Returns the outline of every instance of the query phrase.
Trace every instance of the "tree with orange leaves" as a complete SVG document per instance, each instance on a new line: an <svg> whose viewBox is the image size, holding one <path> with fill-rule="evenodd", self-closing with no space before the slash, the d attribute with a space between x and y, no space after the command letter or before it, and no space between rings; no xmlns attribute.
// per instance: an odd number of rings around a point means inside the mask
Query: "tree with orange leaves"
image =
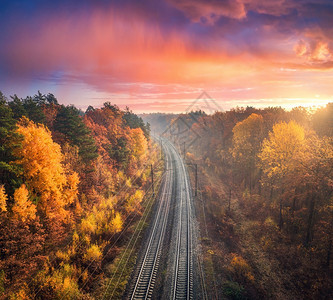
<svg viewBox="0 0 333 300"><path fill-rule="evenodd" d="M25 222L28 220L32 220L36 218L36 207L31 201L29 198L29 193L25 185L23 184L20 188L16 189L14 193L14 204L12 208L13 216L15 218L19 219L23 222Z"/></svg>
<svg viewBox="0 0 333 300"><path fill-rule="evenodd" d="M7 196L3 185L1 185L0 188L0 212L6 212L7 210L7 204L8 196Z"/></svg>
<svg viewBox="0 0 333 300"><path fill-rule="evenodd" d="M37 210L49 234L49 238L54 242L59 241L63 238L64 225L70 222L70 213L69 206L77 199L79 178L75 172L67 175L63 163L63 156L59 145L53 142L50 131L43 125L37 125L28 119L23 117L18 123L18 127L17 131L23 138L21 148L15 150L15 154L17 158L16 164L22 165L24 179L32 200L36 202L37 206ZM23 197L23 190L20 190L21 196Z"/></svg>
<svg viewBox="0 0 333 300"><path fill-rule="evenodd" d="M40 267L44 258L42 254L45 237L43 228L36 213L36 207L29 198L29 192L24 184L14 191L14 203L11 208L11 212L4 214L0 214L0 270L2 270L4 279L7 296L11 293L9 287L15 291L22 286L22 282L31 276L31 272L33 272ZM8 211L3 201L7 199L4 188L0 186L0 194L1 212ZM0 289L0 299L2 297Z"/></svg>
<svg viewBox="0 0 333 300"><path fill-rule="evenodd" d="M77 190L78 176L73 173L70 177L66 174L62 163L63 159L62 153L59 145L53 142L50 131L42 125L37 125L25 118L18 123L18 133L23 136L22 147L14 152L18 158L17 163L22 165L25 179L35 197L38 201L37 205L38 209L46 215L52 217L56 216L65 217L67 213L66 206L73 202L77 194Z"/></svg>

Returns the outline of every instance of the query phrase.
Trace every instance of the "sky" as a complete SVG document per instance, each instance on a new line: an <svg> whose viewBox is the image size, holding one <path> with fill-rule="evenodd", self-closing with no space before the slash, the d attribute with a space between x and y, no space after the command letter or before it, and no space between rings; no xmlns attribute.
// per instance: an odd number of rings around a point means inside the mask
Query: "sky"
<svg viewBox="0 0 333 300"><path fill-rule="evenodd" d="M121 107L128 106L135 112L184 112L203 94L212 99L217 108L226 110L238 106L253 106L257 107L280 106L287 108L298 106L324 105L333 101L333 0L139 0L76 0L0 0L0 89L7 97L16 94L20 97L36 94L39 89L42 93L53 93L61 104L73 104L82 109L90 105L97 107L108 101Z"/></svg>

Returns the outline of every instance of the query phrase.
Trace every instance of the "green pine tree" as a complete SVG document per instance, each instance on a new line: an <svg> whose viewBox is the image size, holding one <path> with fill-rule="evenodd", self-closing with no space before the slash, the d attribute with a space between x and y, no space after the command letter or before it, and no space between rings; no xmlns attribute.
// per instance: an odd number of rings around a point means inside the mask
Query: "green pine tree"
<svg viewBox="0 0 333 300"><path fill-rule="evenodd" d="M98 157L97 149L94 141L91 135L89 130L84 123L79 110L73 106L62 106L59 111L56 117L54 124L54 129L59 132L63 134L68 141L72 144L78 146L79 150L79 154L84 162L88 163Z"/></svg>
<svg viewBox="0 0 333 300"><path fill-rule="evenodd" d="M16 160L12 153L13 149L16 147L20 147L20 141L21 137L16 132L16 121L14 118L14 114L8 104L7 100L0 91L0 184L4 184L8 195L11 196L16 188L21 185L20 175L20 168L10 162Z"/></svg>

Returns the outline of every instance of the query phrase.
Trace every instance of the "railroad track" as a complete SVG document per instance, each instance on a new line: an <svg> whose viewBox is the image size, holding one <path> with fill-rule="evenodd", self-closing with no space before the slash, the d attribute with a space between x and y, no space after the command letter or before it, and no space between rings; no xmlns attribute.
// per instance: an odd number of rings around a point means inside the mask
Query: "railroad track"
<svg viewBox="0 0 333 300"><path fill-rule="evenodd" d="M179 180L178 179L180 196L179 207L177 211L178 215L177 232L177 238L175 256L175 262L172 299L193 299L192 290L193 281L192 274L192 235L191 228L192 214L191 216L190 189L187 174L183 161L178 152L174 149L176 156L176 163L178 168Z"/></svg>
<svg viewBox="0 0 333 300"><path fill-rule="evenodd" d="M170 280L171 286L164 287L164 289L170 290L168 298L175 299L193 299L192 291L193 287L192 278L192 237L191 222L192 218L191 207L191 194L189 182L185 166L181 157L173 145L165 139L163 139L163 144L166 160L166 175L163 183L158 206L151 230L140 259L137 263L137 265L126 299L151 299L159 271L159 266L166 229L171 209L174 209L174 214L175 218L174 222L173 235L172 235L176 242L172 242L169 251L173 256L172 268L168 267L172 279Z"/></svg>
<svg viewBox="0 0 333 300"><path fill-rule="evenodd" d="M132 287L130 293L129 299L149 299L151 298L157 274L162 247L163 240L165 233L170 208L172 184L172 175L170 171L171 161L170 153L166 152L166 167L167 173L164 181L159 205L152 229L149 236L144 255L138 265L134 278Z"/></svg>

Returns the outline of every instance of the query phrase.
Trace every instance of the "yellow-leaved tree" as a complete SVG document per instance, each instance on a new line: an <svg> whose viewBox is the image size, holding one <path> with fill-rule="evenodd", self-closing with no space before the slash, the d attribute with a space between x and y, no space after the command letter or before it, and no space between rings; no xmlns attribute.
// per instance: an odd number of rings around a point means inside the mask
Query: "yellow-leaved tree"
<svg viewBox="0 0 333 300"><path fill-rule="evenodd" d="M144 192L143 191L138 189L139 190L136 190L134 194L129 197L125 206L127 212L130 213L135 212L135 211L139 212L141 208L140 204L142 201L144 196Z"/></svg>
<svg viewBox="0 0 333 300"><path fill-rule="evenodd" d="M121 231L123 227L123 221L120 213L118 212L116 212L114 217L111 222L113 232L117 233Z"/></svg>
<svg viewBox="0 0 333 300"><path fill-rule="evenodd" d="M273 131L269 133L269 138L264 140L261 151L258 155L261 161L261 164L264 175L263 182L269 182L271 185L271 197L273 193L273 188L280 188L279 192L281 195L284 193L284 189L293 181L300 169L300 158L305 149L305 132L304 128L293 121L288 123L282 122L278 123L273 126ZM279 196L279 226L281 230L283 224L282 215L282 196Z"/></svg>
<svg viewBox="0 0 333 300"><path fill-rule="evenodd" d="M145 158L147 154L147 152L148 146L147 141L141 128L136 128L131 130L131 136L133 140L133 152L134 156L138 158L140 160Z"/></svg>
<svg viewBox="0 0 333 300"><path fill-rule="evenodd" d="M19 159L15 162L23 167L23 176L31 194L37 203L37 210L50 219L57 219L57 221L64 221L68 215L68 211L67 206L75 200L78 192L77 187L79 180L77 173L66 174L64 167L62 163L63 159L60 146L52 140L51 132L44 125L36 124L24 117L18 123L18 127L17 132L23 136L22 147L15 150L15 155Z"/></svg>
<svg viewBox="0 0 333 300"><path fill-rule="evenodd" d="M260 149L263 136L263 116L253 113L246 119L242 121L237 123L233 129L233 136L231 153L235 161L236 165L238 165L238 172L243 173L247 187L251 190L252 189L255 175L255 168L258 158L257 156Z"/></svg>
<svg viewBox="0 0 333 300"><path fill-rule="evenodd" d="M145 162L147 155L148 144L143 132L140 128L130 129L129 147L131 150L130 163L127 169L127 174L132 175L134 175L138 168L142 166Z"/></svg>
<svg viewBox="0 0 333 300"><path fill-rule="evenodd" d="M1 185L0 188L0 212L6 212L7 210L7 203L8 197L5 191L5 189L3 185Z"/></svg>
<svg viewBox="0 0 333 300"><path fill-rule="evenodd" d="M29 198L29 193L25 185L23 183L19 188L15 190L14 195L14 204L12 208L13 216L13 217L25 222L29 220L34 220L36 217L36 207L31 201Z"/></svg>
<svg viewBox="0 0 333 300"><path fill-rule="evenodd" d="M288 122L290 123L281 122L273 126L273 131L269 133L269 138L264 140L261 152L259 156L264 173L268 178L272 178L275 183L279 182L280 184L282 180L286 179L288 175L294 172L297 168L300 156L305 148L305 133L304 128L293 121Z"/></svg>

